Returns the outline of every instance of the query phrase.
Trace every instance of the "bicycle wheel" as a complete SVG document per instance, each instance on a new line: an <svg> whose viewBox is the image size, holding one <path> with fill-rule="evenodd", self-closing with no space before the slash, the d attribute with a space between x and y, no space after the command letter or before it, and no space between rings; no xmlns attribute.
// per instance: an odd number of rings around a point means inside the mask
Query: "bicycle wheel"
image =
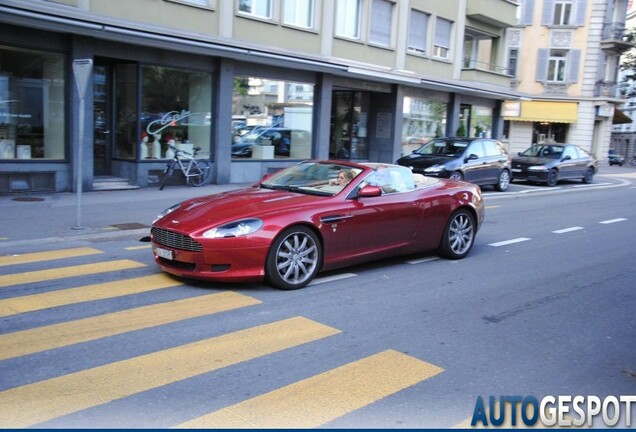
<svg viewBox="0 0 636 432"><path fill-rule="evenodd" d="M163 190L166 184L169 177L171 177L171 176L174 171L174 167L175 163L171 162L172 163L168 163L164 171L164 173L160 186L159 190Z"/></svg>
<svg viewBox="0 0 636 432"><path fill-rule="evenodd" d="M196 160L191 167L190 172L188 177L192 185L196 187L203 185L207 179L210 172L210 165L209 161L201 160Z"/></svg>

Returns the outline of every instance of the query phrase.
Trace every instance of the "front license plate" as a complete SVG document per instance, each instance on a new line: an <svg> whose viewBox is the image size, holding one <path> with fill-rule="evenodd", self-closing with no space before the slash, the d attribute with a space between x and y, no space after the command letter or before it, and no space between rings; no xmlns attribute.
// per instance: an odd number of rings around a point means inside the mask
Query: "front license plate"
<svg viewBox="0 0 636 432"><path fill-rule="evenodd" d="M156 246L155 251L155 252L159 257L170 260L173 260L173 251L157 247Z"/></svg>
<svg viewBox="0 0 636 432"><path fill-rule="evenodd" d="M522 172L522 169L514 168L513 167L512 172Z"/></svg>

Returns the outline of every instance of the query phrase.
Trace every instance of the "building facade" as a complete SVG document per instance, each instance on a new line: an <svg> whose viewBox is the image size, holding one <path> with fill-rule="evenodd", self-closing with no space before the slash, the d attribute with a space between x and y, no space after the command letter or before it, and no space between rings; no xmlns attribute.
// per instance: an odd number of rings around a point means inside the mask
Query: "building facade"
<svg viewBox="0 0 636 432"><path fill-rule="evenodd" d="M571 143L578 145L606 164L612 126L615 122L628 121L618 108L624 102L617 85L620 55L632 46L624 40L628 0L520 0L518 25L507 31L507 61L515 89L530 96L530 100L512 101L504 103L504 135L509 139L511 152L522 151L534 143L549 142Z"/></svg>
<svg viewBox="0 0 636 432"><path fill-rule="evenodd" d="M636 122L632 122L626 121L613 126L611 141L611 147L615 149L617 153L623 155L628 159L636 155ZM627 96L623 104L620 109L632 120L636 117L636 86L636 82L628 77L635 75L635 71L629 67L619 73L619 83L620 94ZM633 32L636 28L636 4L629 2L626 20L626 26L627 30ZM633 47L629 52L633 60L636 55L636 50Z"/></svg>
<svg viewBox="0 0 636 432"><path fill-rule="evenodd" d="M502 108L504 101L518 100L523 94L512 87L506 63L506 29L516 24L517 3L507 0L452 0L440 3L421 0L137 0L133 2L121 0L0 0L0 192L96 190L101 180L115 176L138 188L156 185L174 148L190 151L199 146L201 157L209 158L212 168L210 182L219 184L257 181L265 174L305 159L340 158L365 161L392 162L432 137L446 135L477 135L501 138L504 130Z"/></svg>

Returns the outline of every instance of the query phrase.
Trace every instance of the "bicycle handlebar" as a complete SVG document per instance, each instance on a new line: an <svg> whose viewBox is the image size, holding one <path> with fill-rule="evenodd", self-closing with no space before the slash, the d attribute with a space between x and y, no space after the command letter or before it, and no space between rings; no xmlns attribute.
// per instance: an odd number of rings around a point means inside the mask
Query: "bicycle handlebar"
<svg viewBox="0 0 636 432"><path fill-rule="evenodd" d="M193 147L194 152L192 153L180 149L172 145L168 144L168 147L175 151L175 157L177 157L180 153L188 156L195 157L197 153L201 150L201 147Z"/></svg>

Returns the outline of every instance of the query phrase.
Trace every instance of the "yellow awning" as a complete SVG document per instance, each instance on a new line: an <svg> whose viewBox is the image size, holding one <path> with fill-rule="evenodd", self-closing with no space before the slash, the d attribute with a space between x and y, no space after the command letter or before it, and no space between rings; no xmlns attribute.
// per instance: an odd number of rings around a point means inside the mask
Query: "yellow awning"
<svg viewBox="0 0 636 432"><path fill-rule="evenodd" d="M632 119L622 111L617 108L614 110L613 123L614 124L619 124L632 123Z"/></svg>
<svg viewBox="0 0 636 432"><path fill-rule="evenodd" d="M533 122L568 123L577 123L578 104L574 102L561 102L539 101L521 101L519 116L504 116L505 120Z"/></svg>

